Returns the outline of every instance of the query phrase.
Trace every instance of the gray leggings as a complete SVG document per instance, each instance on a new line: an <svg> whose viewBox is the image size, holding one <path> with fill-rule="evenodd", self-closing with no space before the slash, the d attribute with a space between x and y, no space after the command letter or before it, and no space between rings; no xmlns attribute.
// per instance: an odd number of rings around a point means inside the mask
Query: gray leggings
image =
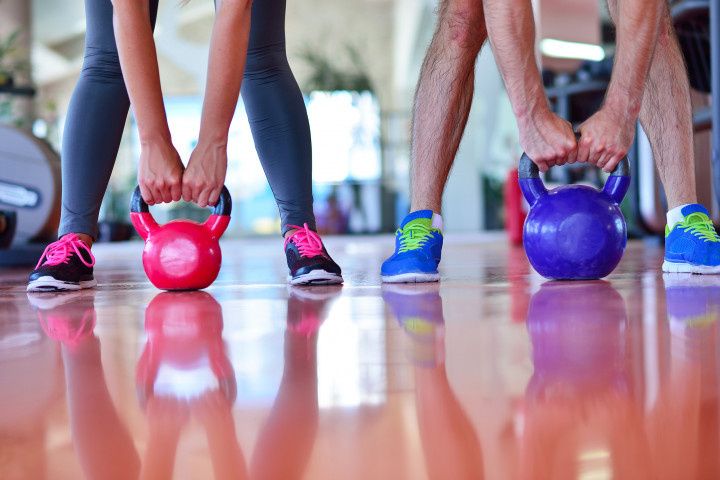
<svg viewBox="0 0 720 480"><path fill-rule="evenodd" d="M303 98L287 61L284 29L286 0L256 0L252 7L252 22L245 74L241 92L258 154L279 208L283 235L291 226L306 223L314 230L315 222L312 207L312 162L310 130ZM99 210L117 154L130 104L122 74L113 29L113 10L111 0L85 0L87 30L83 68L71 100L64 130L62 154L62 212L59 234L84 233L97 239ZM156 18L159 0L148 0L153 25Z"/></svg>

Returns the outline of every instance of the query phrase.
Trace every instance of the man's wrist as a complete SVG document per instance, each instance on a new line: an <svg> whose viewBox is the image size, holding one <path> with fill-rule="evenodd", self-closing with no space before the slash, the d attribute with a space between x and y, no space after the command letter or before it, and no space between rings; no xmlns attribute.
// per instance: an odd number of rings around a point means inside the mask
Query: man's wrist
<svg viewBox="0 0 720 480"><path fill-rule="evenodd" d="M543 102L542 104L536 104L532 106L525 107L521 110L516 112L516 117L519 128L524 129L531 127L537 124L540 119L545 118L552 114L552 112L547 104Z"/></svg>
<svg viewBox="0 0 720 480"><path fill-rule="evenodd" d="M638 119L641 107L642 95L632 95L624 93L618 93L617 90L609 89L604 102L602 108L620 121L634 123Z"/></svg>
<svg viewBox="0 0 720 480"><path fill-rule="evenodd" d="M541 116L545 116L551 112L546 98L544 88L540 85L534 87L530 87L522 94L516 97L512 103L514 113L519 125L531 123Z"/></svg>

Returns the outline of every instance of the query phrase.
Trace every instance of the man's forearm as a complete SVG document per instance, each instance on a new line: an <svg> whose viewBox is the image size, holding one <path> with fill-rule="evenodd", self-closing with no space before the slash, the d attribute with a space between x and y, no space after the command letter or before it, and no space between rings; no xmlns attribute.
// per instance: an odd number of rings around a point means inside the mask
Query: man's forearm
<svg viewBox="0 0 720 480"><path fill-rule="evenodd" d="M115 34L124 79L135 115L142 141L153 136L170 137L161 91L158 61L152 31L148 3L135 0L113 0L114 13L113 17Z"/></svg>
<svg viewBox="0 0 720 480"><path fill-rule="evenodd" d="M200 132L200 141L226 141L229 128L238 100L246 59L250 25L251 2L247 0L223 0L219 5L211 39L208 75Z"/></svg>
<svg viewBox="0 0 720 480"><path fill-rule="evenodd" d="M532 9L530 0L484 0L486 24L495 59L504 80L510 101L517 119L521 123L539 109L549 109L535 55L535 29Z"/></svg>
<svg viewBox="0 0 720 480"><path fill-rule="evenodd" d="M615 13L617 34L617 47L611 82L606 95L605 104L618 111L626 112L628 116L637 119L640 109L644 89L658 34L664 0L617 0L617 9Z"/></svg>

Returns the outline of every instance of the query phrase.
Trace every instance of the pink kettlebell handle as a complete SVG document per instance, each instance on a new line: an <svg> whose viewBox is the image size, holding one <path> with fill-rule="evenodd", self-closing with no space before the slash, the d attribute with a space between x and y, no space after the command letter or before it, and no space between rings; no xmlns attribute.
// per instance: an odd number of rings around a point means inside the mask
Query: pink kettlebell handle
<svg viewBox="0 0 720 480"><path fill-rule="evenodd" d="M142 238L146 239L152 231L156 230L159 226L149 211L149 207L142 197L139 186L137 186L132 195L130 204L131 222ZM211 233L214 238L219 238L227 228L229 224L232 207L232 199L227 188L223 186L217 203L213 208L212 215L205 221L204 225Z"/></svg>

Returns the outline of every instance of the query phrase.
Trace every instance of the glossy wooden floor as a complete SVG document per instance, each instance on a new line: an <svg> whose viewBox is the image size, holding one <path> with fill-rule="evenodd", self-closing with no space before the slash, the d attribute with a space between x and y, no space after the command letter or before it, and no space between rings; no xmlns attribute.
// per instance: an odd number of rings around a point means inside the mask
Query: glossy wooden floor
<svg viewBox="0 0 720 480"><path fill-rule="evenodd" d="M0 479L17 479L348 479L656 479L683 480L720 478L719 361L720 277L662 276L659 272L660 246L632 243L619 269L607 282L547 283L531 272L522 251L506 247L503 237L450 237L445 248L442 285L380 287L378 269L392 243L389 237L362 239L329 239L329 248L344 268L347 282L343 288L287 288L280 242L274 240L225 242L225 262L218 282L205 292L161 293L145 282L137 243L97 247L99 289L75 294L25 294L22 271L0 272Z"/></svg>

